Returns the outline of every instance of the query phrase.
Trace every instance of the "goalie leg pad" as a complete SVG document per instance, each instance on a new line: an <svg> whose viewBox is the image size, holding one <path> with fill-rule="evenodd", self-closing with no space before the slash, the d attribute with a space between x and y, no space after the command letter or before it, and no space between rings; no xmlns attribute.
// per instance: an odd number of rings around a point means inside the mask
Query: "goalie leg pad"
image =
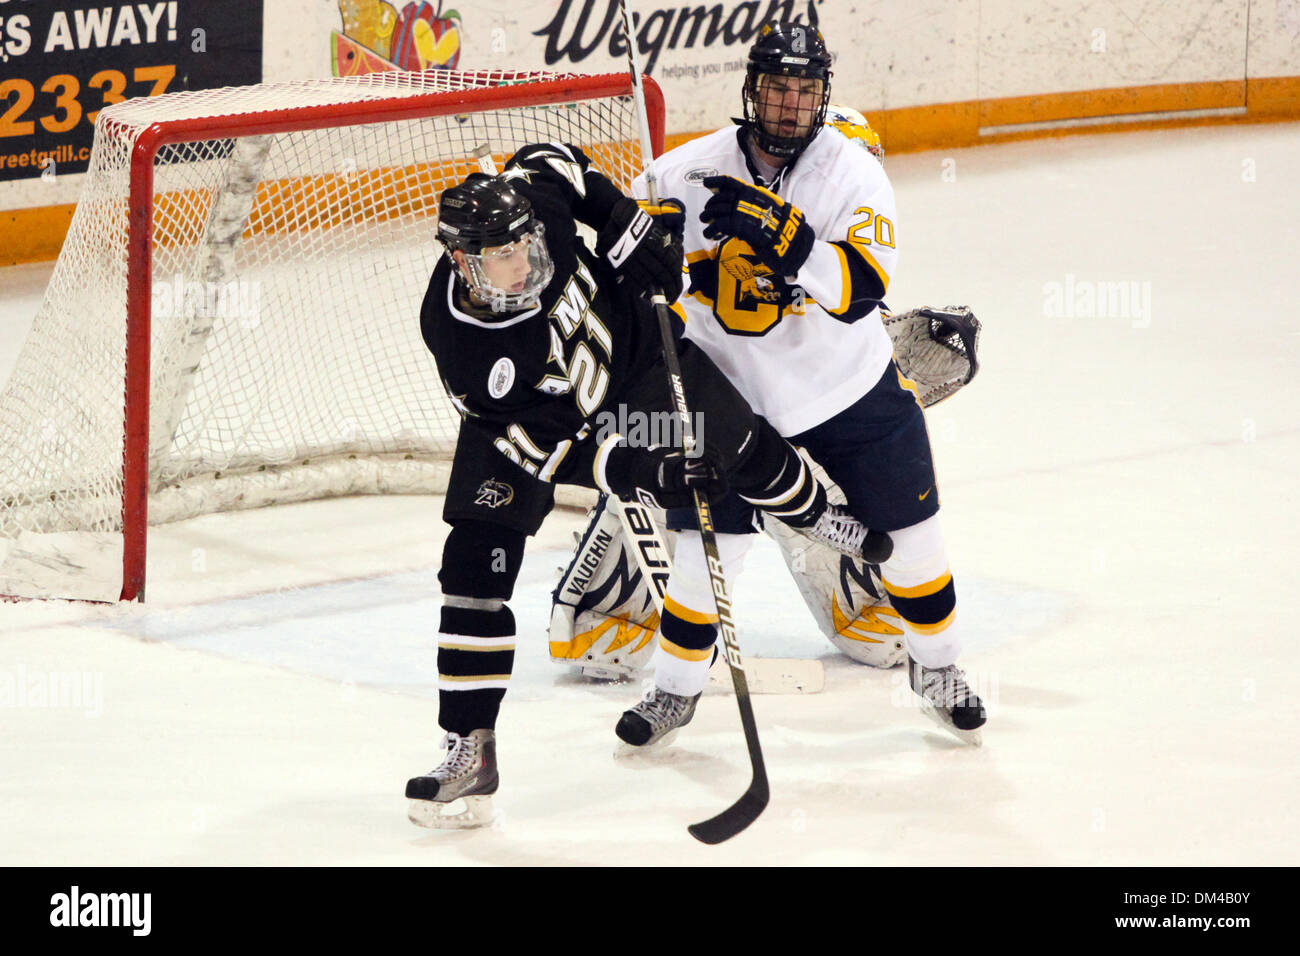
<svg viewBox="0 0 1300 956"><path fill-rule="evenodd" d="M891 532L895 545L894 553L881 569L882 583L904 624L908 653L925 668L940 669L956 662L961 649L960 630L956 622L955 589L937 516L933 516L915 525Z"/></svg>
<svg viewBox="0 0 1300 956"><path fill-rule="evenodd" d="M549 633L550 656L555 663L580 666L589 677L618 678L635 675L649 667L654 648L653 636L660 623L655 597L632 549L637 548L650 568L669 566L668 556L657 551L664 533L662 512L638 506L632 526L635 532L647 531L642 522L650 522L658 534L638 534L638 540L628 540L612 499L603 496L590 514L587 528L578 536L576 548L552 595L552 612ZM666 575L656 585L666 587Z"/></svg>
<svg viewBox="0 0 1300 956"><path fill-rule="evenodd" d="M777 543L800 593L822 632L837 649L853 660L873 667L892 668L907 659L903 623L889 601L876 566L834 551L810 540L778 521L765 521L765 528Z"/></svg>
<svg viewBox="0 0 1300 956"><path fill-rule="evenodd" d="M689 697L701 693L708 682L708 675L717 635L718 614L701 538L698 532L683 531L679 536L674 555L674 566L665 601L659 641L654 658L656 687L673 694ZM717 534L716 539L729 591L743 567L745 557L752 543L752 535Z"/></svg>

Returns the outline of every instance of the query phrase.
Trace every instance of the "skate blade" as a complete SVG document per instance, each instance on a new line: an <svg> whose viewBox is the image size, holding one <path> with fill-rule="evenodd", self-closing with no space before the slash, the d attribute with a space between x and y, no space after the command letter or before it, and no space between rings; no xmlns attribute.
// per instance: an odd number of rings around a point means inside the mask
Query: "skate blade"
<svg viewBox="0 0 1300 956"><path fill-rule="evenodd" d="M445 803L429 800L413 799L409 801L408 818L411 822L422 827L438 829L466 829L491 825L494 815L490 796L466 796Z"/></svg>
<svg viewBox="0 0 1300 956"><path fill-rule="evenodd" d="M625 758L646 755L653 755L663 752L673 743L680 732L680 727L669 731L657 740L643 745L633 745L621 740L616 747L614 755L617 758Z"/></svg>
<svg viewBox="0 0 1300 956"><path fill-rule="evenodd" d="M972 730L963 730L958 728L943 714L937 708L927 704L922 709L926 717L963 743L973 747L982 747L982 734L980 729Z"/></svg>

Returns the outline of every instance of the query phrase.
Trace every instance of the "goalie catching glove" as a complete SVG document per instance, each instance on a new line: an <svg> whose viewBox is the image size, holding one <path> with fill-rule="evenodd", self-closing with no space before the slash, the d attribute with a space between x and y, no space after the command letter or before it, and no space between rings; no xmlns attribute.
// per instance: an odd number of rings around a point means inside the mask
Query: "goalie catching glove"
<svg viewBox="0 0 1300 956"><path fill-rule="evenodd" d="M978 370L977 348L981 324L968 307L955 306L942 309L924 308L897 315L882 310L884 326L891 339L899 366L907 377L917 384L922 405L929 407L949 397L973 379Z"/></svg>
<svg viewBox="0 0 1300 956"><path fill-rule="evenodd" d="M639 295L661 290L670 304L682 293L684 275L682 238L684 222L683 206L674 199L664 199L657 206L625 198L614 205L609 222L598 235L596 252L612 265L620 281Z"/></svg>
<svg viewBox="0 0 1300 956"><path fill-rule="evenodd" d="M734 237L749 243L758 258L778 276L795 276L811 253L816 236L801 210L764 188L749 184L730 176L711 176L702 180L702 185L714 192L700 215L701 222L705 223L704 237L715 240Z"/></svg>

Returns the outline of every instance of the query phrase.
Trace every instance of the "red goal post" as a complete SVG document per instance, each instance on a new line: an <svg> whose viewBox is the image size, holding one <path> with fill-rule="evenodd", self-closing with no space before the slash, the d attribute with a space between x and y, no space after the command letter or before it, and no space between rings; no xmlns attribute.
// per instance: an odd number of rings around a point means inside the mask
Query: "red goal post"
<svg viewBox="0 0 1300 956"><path fill-rule="evenodd" d="M487 141L499 163L527 142L555 140L579 144L625 190L641 165L629 76L428 70L182 93L118 103L102 111L84 191L44 302L0 405L0 592L22 596L129 600L144 597L147 525L226 509L344 494L442 490L457 422L418 334L419 302L438 253L434 227L437 194L474 169L473 147ZM645 80L654 152L662 151L665 107L658 86ZM116 584L104 581L120 540L120 576Z"/></svg>

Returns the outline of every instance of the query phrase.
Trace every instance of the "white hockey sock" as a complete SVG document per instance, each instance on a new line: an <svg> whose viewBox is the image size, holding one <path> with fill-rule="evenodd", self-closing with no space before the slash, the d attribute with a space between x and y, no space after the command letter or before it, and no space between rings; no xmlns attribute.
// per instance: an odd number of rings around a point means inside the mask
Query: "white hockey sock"
<svg viewBox="0 0 1300 956"><path fill-rule="evenodd" d="M960 630L957 623L955 589L937 516L933 516L915 525L890 532L894 545L893 555L881 567L882 581L903 624L908 652L911 657L927 668L941 668L955 663L961 649Z"/></svg>
<svg viewBox="0 0 1300 956"><path fill-rule="evenodd" d="M679 533L672 574L668 586L654 660L656 686L662 690L682 696L692 696L701 692L706 685L716 639L718 614L699 532L684 532ZM752 542L752 535L718 534L717 541L729 592L743 566L744 558Z"/></svg>

